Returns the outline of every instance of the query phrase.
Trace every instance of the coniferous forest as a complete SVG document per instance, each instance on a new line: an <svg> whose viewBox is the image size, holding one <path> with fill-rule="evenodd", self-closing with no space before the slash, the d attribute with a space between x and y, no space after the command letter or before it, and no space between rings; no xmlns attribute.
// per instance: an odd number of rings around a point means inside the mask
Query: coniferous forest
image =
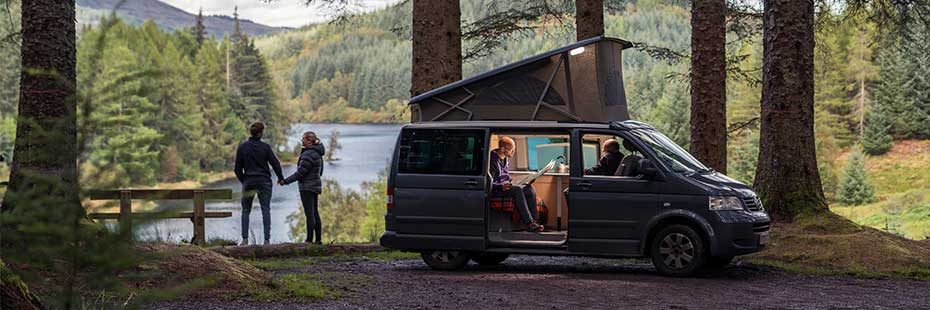
<svg viewBox="0 0 930 310"><path fill-rule="evenodd" d="M691 0L401 0L379 10L352 11L347 0L301 0L300 5L333 10L327 21L293 29L263 26L239 17L239 8L229 3L231 17L198 15L156 0L0 0L0 297L0 309L191 308L463 308L519 309L560 308L930 308L926 290L930 275L930 23L930 0ZM623 53L622 80L632 120L646 121L673 141L631 122L605 132L605 124L533 123L503 127L441 123L397 128L413 119L407 100L431 89L600 34L630 41ZM578 170L578 160L525 185L509 183L534 168L509 166L514 152L529 150L528 138L550 137L545 147L587 150L588 134L602 142L602 161L623 168L595 176ZM272 185L268 170L277 155L291 177ZM170 19L141 20L133 16L157 16L153 4L172 13ZM392 169L371 169L387 156L352 157L358 155L394 155ZM125 10L102 13L101 6L128 4ZM560 61L586 52L574 45ZM753 286L752 298L730 287ZM367 161L365 168L338 170L355 162ZM629 152L619 156L608 147L621 145ZM482 150L497 135L496 150ZM276 0L253 0L258 5L275 5ZM627 298L604 298L622 290ZM614 72L598 78L616 82Z"/></svg>

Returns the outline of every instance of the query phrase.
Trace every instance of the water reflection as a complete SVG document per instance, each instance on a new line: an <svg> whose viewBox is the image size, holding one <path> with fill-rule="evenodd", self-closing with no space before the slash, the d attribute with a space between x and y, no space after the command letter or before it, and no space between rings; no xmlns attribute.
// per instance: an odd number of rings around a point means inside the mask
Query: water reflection
<svg viewBox="0 0 930 310"><path fill-rule="evenodd" d="M332 130L339 130L339 142L343 147L336 155L340 160L325 165L323 177L328 187L324 190L338 191L339 195L328 195L333 198L324 202L325 194L320 197L320 205L325 241L334 235L340 243L359 236L340 233L365 228L365 221L347 220L358 218L339 215L365 212L365 189L363 183L377 180L379 175L389 163L401 125L375 125L315 124L306 123L294 125L289 136L289 145L298 146L302 132L309 130L316 132L324 144L328 144ZM303 241L305 236L302 211L297 183L286 186L274 185L271 206L271 242L286 242ZM232 211L232 218L206 219L206 237L233 240L240 240L241 186L236 179L206 185L211 188L231 188L234 192L234 199L229 201L209 201L205 208L210 211ZM183 240L190 240L192 233L192 225L189 219L159 219L136 226L136 236L141 239L179 242ZM250 240L261 240L262 224L257 199L253 207L249 230ZM191 202L167 202L158 204L160 208L192 208ZM296 171L295 165L286 165L283 169L286 176ZM334 208L323 208L324 203L335 204ZM323 209L331 210L331 215L323 214Z"/></svg>

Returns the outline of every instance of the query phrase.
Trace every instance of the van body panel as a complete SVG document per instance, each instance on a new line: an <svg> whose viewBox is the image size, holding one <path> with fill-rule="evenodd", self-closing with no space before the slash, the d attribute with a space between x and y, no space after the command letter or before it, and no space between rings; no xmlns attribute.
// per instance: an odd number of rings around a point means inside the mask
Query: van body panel
<svg viewBox="0 0 930 310"><path fill-rule="evenodd" d="M386 217L386 232L381 239L381 243L407 249L441 249L484 250L486 243L487 156L486 152L488 135L487 129L417 129L407 126L402 129L395 154L390 178L393 191L393 208L388 211ZM464 141L471 143L470 150L460 145ZM443 173L442 169L456 169L450 173ZM399 161L407 161L405 166Z"/></svg>

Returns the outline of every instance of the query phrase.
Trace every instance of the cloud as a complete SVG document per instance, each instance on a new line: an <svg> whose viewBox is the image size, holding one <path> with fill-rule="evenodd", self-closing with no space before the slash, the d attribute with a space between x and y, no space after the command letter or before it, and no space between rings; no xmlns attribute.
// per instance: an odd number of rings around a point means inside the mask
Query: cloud
<svg viewBox="0 0 930 310"><path fill-rule="evenodd" d="M195 14L202 8L205 15L232 15L234 8L238 6L239 17L264 24L274 26L299 27L311 23L321 22L332 18L333 13L318 6L304 6L305 0L278 0L268 3L261 0L161 0L164 2L191 13ZM369 11L384 7L398 2L398 0L358 0L360 4L357 10Z"/></svg>

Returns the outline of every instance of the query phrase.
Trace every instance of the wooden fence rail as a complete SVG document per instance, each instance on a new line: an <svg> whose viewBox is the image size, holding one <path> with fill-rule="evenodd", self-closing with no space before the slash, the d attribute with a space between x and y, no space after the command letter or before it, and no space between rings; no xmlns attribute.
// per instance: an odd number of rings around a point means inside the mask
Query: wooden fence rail
<svg viewBox="0 0 930 310"><path fill-rule="evenodd" d="M205 212L205 200L232 200L232 189L112 189L110 190L91 190L88 194L90 200L120 200L120 213L92 213L88 215L92 219L119 219L120 232L131 239L132 233L132 218L188 218L193 222L194 234L192 243L203 244L205 241L205 218L224 218L233 216L231 212ZM147 200L151 201L164 200L193 200L193 212L142 212L136 213L132 212L131 200Z"/></svg>

